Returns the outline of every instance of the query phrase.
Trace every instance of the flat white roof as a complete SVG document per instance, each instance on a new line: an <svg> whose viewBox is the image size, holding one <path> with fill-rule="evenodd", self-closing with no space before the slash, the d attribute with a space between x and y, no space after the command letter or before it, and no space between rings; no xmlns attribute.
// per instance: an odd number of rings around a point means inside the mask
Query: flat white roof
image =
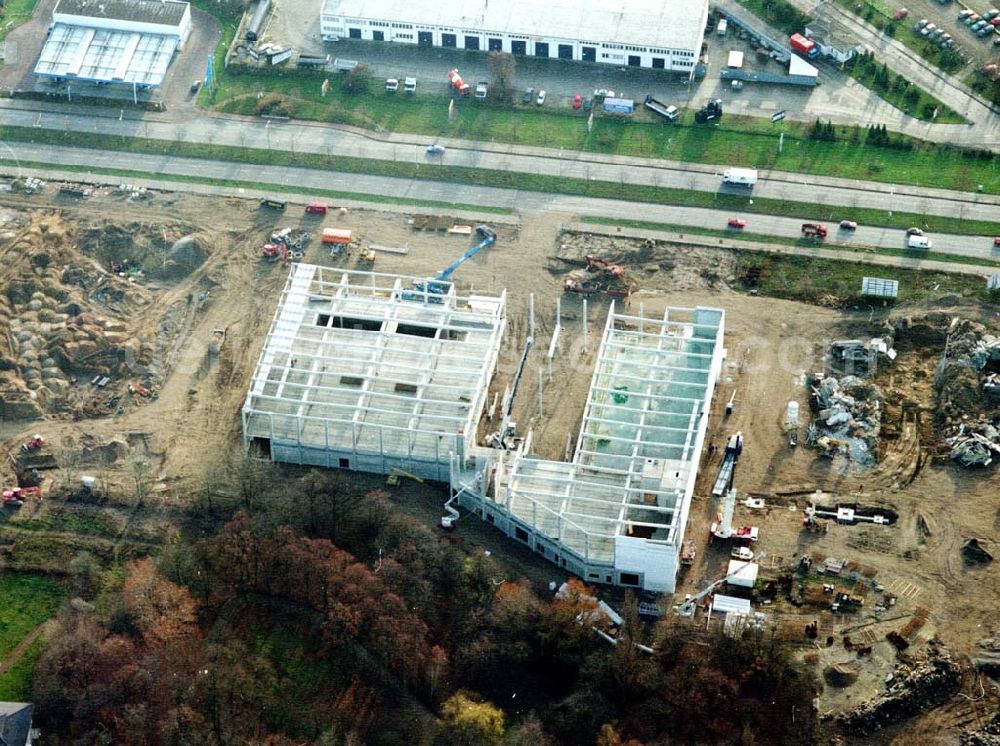
<svg viewBox="0 0 1000 746"><path fill-rule="evenodd" d="M715 308L667 309L662 318L645 318L616 313L612 307L603 335L573 462L546 461L518 454L509 469L498 470L497 502L506 503L509 513L591 562L614 562L615 537L631 536L677 545L682 537L688 487L698 464L697 437L707 424L706 410L712 393L713 365L721 339L724 311Z"/></svg>
<svg viewBox="0 0 1000 746"><path fill-rule="evenodd" d="M179 41L178 36L112 30L60 23L56 23L51 30L42 49L34 73L38 75L102 82L136 83L140 85L156 86L162 83Z"/></svg>
<svg viewBox="0 0 1000 746"><path fill-rule="evenodd" d="M430 0L411 0L403 4L397 0L326 0L323 15L392 21L475 32L486 31L523 35L533 38L553 38L597 43L604 42L699 51L704 29L708 0L508 0L453 0L449 3Z"/></svg>
<svg viewBox="0 0 1000 746"><path fill-rule="evenodd" d="M789 75L795 75L809 77L818 77L818 69L797 55L792 54L789 64Z"/></svg>
<svg viewBox="0 0 1000 746"><path fill-rule="evenodd" d="M503 332L505 297L475 296L475 307L453 290L442 297L411 292L417 278L299 264L292 267L244 405L245 437L267 437L276 442L318 449L347 450L405 458L413 456L434 460L440 454L439 438L474 434Z"/></svg>

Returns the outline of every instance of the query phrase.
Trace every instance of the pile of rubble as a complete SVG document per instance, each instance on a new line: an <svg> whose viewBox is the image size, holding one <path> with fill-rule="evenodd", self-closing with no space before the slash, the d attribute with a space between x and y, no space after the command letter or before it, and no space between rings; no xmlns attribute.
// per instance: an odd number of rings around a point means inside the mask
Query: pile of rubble
<svg viewBox="0 0 1000 746"><path fill-rule="evenodd" d="M811 405L816 416L809 430L807 442L824 456L831 457L841 453L859 464L867 465L875 462L882 417L882 393L876 385L852 375L841 377L829 376L818 380L817 376L811 376L808 384L812 390Z"/></svg>
<svg viewBox="0 0 1000 746"><path fill-rule="evenodd" d="M996 417L990 414L1000 406L1000 376L995 372L1000 362L1000 338L988 333L983 325L969 320L956 320L951 326L945 351L937 370L935 384L939 399L939 414L943 423L951 458L966 467L987 466L1000 454L1000 430Z"/></svg>
<svg viewBox="0 0 1000 746"><path fill-rule="evenodd" d="M838 714L834 719L842 730L849 734L863 737L915 715L926 712L950 699L960 689L962 676L960 667L943 648L938 646L932 652L932 657L908 670L897 669L888 681L887 692L849 712Z"/></svg>
<svg viewBox="0 0 1000 746"><path fill-rule="evenodd" d="M992 720L980 730L974 730L964 729L960 735L959 742L960 746L1000 746L1000 712L992 718Z"/></svg>

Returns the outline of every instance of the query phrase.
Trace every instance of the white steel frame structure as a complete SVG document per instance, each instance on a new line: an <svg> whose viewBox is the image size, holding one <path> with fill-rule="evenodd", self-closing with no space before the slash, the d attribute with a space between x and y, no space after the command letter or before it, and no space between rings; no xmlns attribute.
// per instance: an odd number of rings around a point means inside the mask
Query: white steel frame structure
<svg viewBox="0 0 1000 746"><path fill-rule="evenodd" d="M474 447L476 431L496 365L505 322L506 292L497 297L457 295L453 285L443 296L412 290L419 278L297 264L292 268L264 346L242 412L244 445L276 461L382 473L397 467L424 478L448 482L452 457L461 460Z"/></svg>
<svg viewBox="0 0 1000 746"><path fill-rule="evenodd" d="M588 581L634 586L653 591L672 592L701 452L708 424L707 415L724 357L724 311L710 308L668 308L659 320L617 313L612 305L604 333L572 462L545 461L530 456L530 436L519 451L502 455L491 470L495 481L479 494L466 483L455 487L458 499L505 532Z"/></svg>

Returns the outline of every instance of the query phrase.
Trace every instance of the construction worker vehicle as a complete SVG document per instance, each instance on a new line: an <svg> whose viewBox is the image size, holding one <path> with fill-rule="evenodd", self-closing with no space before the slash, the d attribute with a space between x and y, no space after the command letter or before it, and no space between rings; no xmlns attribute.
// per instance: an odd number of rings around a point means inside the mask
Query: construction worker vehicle
<svg viewBox="0 0 1000 746"><path fill-rule="evenodd" d="M476 229L477 234L481 239L478 243L470 248L435 277L426 281L414 283L414 290L404 291L402 295L404 300L415 300L441 304L443 295L447 294L451 287L450 278L454 272L460 265L480 251L494 244L496 240L496 233L490 226L480 225Z"/></svg>
<svg viewBox="0 0 1000 746"><path fill-rule="evenodd" d="M44 444L43 436L35 434L32 438L21 445L22 452L26 453L30 453L41 449Z"/></svg>
<svg viewBox="0 0 1000 746"><path fill-rule="evenodd" d="M586 268L581 271L576 271L566 278L564 285L564 291L584 294L602 293L615 298L629 298L634 288L630 282L625 278L625 268L595 255L586 255Z"/></svg>
<svg viewBox="0 0 1000 746"><path fill-rule="evenodd" d="M2 496L3 502L5 506L19 507L23 504L25 500L32 497L39 500L42 498L41 487L16 487L12 489L3 491Z"/></svg>

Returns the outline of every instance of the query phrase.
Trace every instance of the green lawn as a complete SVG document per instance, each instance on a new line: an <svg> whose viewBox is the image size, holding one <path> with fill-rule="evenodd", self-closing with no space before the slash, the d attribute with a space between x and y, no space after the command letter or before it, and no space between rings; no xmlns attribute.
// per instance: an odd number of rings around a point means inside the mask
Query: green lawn
<svg viewBox="0 0 1000 746"><path fill-rule="evenodd" d="M5 660L18 644L37 626L53 615L66 593L65 589L56 581L44 576L6 571L0 574L0 648L0 661Z"/></svg>
<svg viewBox="0 0 1000 746"><path fill-rule="evenodd" d="M37 662L45 646L45 640L39 637L24 651L21 658L0 678L0 701L31 701L32 695L32 683Z"/></svg>
<svg viewBox="0 0 1000 746"><path fill-rule="evenodd" d="M896 73L877 61L871 53L863 53L846 64L851 77L864 85L892 105L911 116L924 121L931 121L943 124L967 124L968 120L925 91L912 84L902 75Z"/></svg>
<svg viewBox="0 0 1000 746"><path fill-rule="evenodd" d="M26 636L40 624L53 616L66 594L64 587L50 578L37 575L4 571L0 577L0 662L5 661ZM22 656L0 679L0 701L31 701L31 682L37 660L44 646L44 641L40 638L29 646Z"/></svg>
<svg viewBox="0 0 1000 746"><path fill-rule="evenodd" d="M881 300L861 297L860 290L863 277L879 276L879 268L868 265L802 256L745 251L737 251L739 277L744 278L751 267L760 271L759 279L754 283L739 282L744 290L754 290L762 295L815 303L831 295L846 304L881 304ZM932 271L892 268L891 277L899 281L899 294L897 302L917 303L947 295L955 295L995 303L1000 300L997 291L987 291L982 278L978 277Z"/></svg>
<svg viewBox="0 0 1000 746"><path fill-rule="evenodd" d="M38 0L6 0L0 20L0 41L4 40L7 34L14 28L30 19L38 3Z"/></svg>
<svg viewBox="0 0 1000 746"><path fill-rule="evenodd" d="M929 251L917 253L900 248L868 248L855 245L848 245L829 240L819 243L806 239L791 240L783 237L742 230L738 232L724 229L709 229L680 225L634 220L626 220L598 217L583 217L580 222L592 224L615 226L679 233L695 236L703 236L745 240L786 246L793 245L801 247L805 251L817 248L840 251L846 254L857 254L902 257L907 257L977 266L1000 266L1000 262L986 257L982 258ZM836 230L835 226L830 226L832 236Z"/></svg>
<svg viewBox="0 0 1000 746"><path fill-rule="evenodd" d="M995 158L951 147L899 137L906 150L865 145L865 129L837 127L835 142L817 141L807 137L809 124L725 116L719 125L695 125L690 110L674 125L640 119L632 121L596 113L592 133L587 132L587 115L567 108L540 110L536 107L502 108L466 100L456 102L454 118L448 119L448 97L424 92L411 96L388 94L375 88L367 95L351 95L340 90L340 79L334 76L328 96L321 96L322 75L293 71L268 71L252 75L220 74L215 108L232 113L254 115L261 93L280 89L296 118L336 122L373 130L419 134L429 138L450 137L646 157L731 166L743 166L889 182L915 184L970 191L982 183L986 192L1000 192L1000 166ZM782 153L778 152L781 133L785 135Z"/></svg>

